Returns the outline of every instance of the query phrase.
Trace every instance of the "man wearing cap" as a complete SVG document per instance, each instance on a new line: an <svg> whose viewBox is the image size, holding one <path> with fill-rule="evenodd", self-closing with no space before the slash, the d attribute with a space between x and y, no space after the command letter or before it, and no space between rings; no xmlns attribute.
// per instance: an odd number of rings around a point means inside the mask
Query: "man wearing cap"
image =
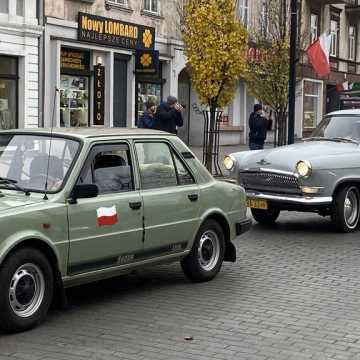
<svg viewBox="0 0 360 360"><path fill-rule="evenodd" d="M249 144L250 150L260 150L264 148L264 143L267 135L268 123L267 119L264 116L263 109L261 104L254 104L254 110L251 114L249 120L249 130L250 128L249 137Z"/></svg>
<svg viewBox="0 0 360 360"><path fill-rule="evenodd" d="M175 134L177 134L177 128L183 126L183 119L182 114L183 108L178 102L176 97L172 96L168 96L167 101L160 104L157 109L157 119L155 127L156 129L164 131Z"/></svg>

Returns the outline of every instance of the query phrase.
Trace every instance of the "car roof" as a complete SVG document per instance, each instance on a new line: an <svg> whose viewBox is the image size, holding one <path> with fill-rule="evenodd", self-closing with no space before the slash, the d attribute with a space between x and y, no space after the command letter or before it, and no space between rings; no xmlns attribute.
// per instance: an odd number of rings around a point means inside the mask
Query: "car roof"
<svg viewBox="0 0 360 360"><path fill-rule="evenodd" d="M14 134L29 134L47 135L62 136L69 137L69 136L81 139L92 138L117 137L145 136L174 136L174 134L167 133L162 131L145 129L131 128L116 128L94 127L84 128L86 127L74 127L72 128L38 128L24 129L8 130L0 132L3 134L9 133Z"/></svg>
<svg viewBox="0 0 360 360"><path fill-rule="evenodd" d="M360 116L360 109L349 109L347 110L341 110L332 112L327 114L328 116L331 115L331 116L338 115L356 115Z"/></svg>

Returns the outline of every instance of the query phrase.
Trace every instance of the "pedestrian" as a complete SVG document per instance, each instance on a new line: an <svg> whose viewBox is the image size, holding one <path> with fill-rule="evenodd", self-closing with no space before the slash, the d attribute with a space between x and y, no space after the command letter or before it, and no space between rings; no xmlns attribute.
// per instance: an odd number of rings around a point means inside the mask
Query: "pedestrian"
<svg viewBox="0 0 360 360"><path fill-rule="evenodd" d="M268 125L268 121L265 117L263 111L262 105L258 104L254 104L254 111L250 114L249 121L249 130L250 128L249 137L249 144L250 150L260 150L264 148L264 144L267 134Z"/></svg>
<svg viewBox="0 0 360 360"><path fill-rule="evenodd" d="M138 124L138 128L142 128L151 129L155 128L156 118L156 104L151 101L147 101L145 105L146 109L144 113L139 119Z"/></svg>
<svg viewBox="0 0 360 360"><path fill-rule="evenodd" d="M156 128L159 130L165 131L170 133L177 134L177 128L183 126L183 118L182 116L183 106L179 104L177 98L173 96L168 96L167 101L160 104L157 109L157 121Z"/></svg>

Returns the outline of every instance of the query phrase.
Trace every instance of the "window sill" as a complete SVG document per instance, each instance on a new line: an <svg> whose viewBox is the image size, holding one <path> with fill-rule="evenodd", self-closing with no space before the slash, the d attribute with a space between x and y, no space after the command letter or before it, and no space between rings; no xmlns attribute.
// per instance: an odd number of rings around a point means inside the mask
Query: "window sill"
<svg viewBox="0 0 360 360"><path fill-rule="evenodd" d="M162 20L165 18L159 13L157 13L142 9L144 10L141 11L141 15L147 16L155 19Z"/></svg>
<svg viewBox="0 0 360 360"><path fill-rule="evenodd" d="M105 2L105 7L107 10L114 9L120 10L129 13L133 13L134 10L128 6L115 3L108 1Z"/></svg>

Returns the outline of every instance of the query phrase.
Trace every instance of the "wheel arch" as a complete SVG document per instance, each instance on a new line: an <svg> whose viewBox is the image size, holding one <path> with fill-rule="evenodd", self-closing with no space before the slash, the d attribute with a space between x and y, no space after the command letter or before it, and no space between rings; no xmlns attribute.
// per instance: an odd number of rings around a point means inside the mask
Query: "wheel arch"
<svg viewBox="0 0 360 360"><path fill-rule="evenodd" d="M66 300L65 291L63 285L60 269L59 255L56 249L53 244L50 245L48 241L44 240L39 237L31 237L23 239L16 241L10 246L6 250L0 257L0 266L6 258L19 249L27 247L36 249L45 255L48 260L53 271L54 279L55 283L54 290L55 294L54 299L59 305L64 307L66 304Z"/></svg>
<svg viewBox="0 0 360 360"><path fill-rule="evenodd" d="M218 211L216 211L206 214L202 220L201 224L208 220L213 220L217 222L221 227L224 233L226 247L225 251L225 255L224 259L225 261L234 262L236 261L236 249L234 245L231 241L231 234L230 225L228 220L225 215Z"/></svg>
<svg viewBox="0 0 360 360"><path fill-rule="evenodd" d="M345 179L341 179L335 184L332 196L334 198L338 191L344 186L352 186L350 185L357 186L359 189L360 192L360 178L343 178Z"/></svg>

